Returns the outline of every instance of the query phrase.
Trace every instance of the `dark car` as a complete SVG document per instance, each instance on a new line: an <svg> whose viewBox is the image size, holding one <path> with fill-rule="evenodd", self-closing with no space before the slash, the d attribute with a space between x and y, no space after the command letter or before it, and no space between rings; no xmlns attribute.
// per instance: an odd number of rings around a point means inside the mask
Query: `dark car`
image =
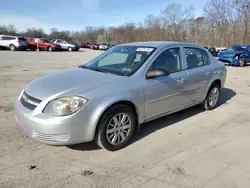
<svg viewBox="0 0 250 188"><path fill-rule="evenodd" d="M250 60L250 45L241 45L235 44L228 47L228 48L220 52L218 55L219 60L229 65L237 66L241 66L242 67L246 65Z"/></svg>
<svg viewBox="0 0 250 188"><path fill-rule="evenodd" d="M81 46L83 46L80 48L88 48L88 44L90 43L86 42L81 42Z"/></svg>
<svg viewBox="0 0 250 188"><path fill-rule="evenodd" d="M215 57L219 56L218 55L218 52L215 47L211 47L207 50Z"/></svg>

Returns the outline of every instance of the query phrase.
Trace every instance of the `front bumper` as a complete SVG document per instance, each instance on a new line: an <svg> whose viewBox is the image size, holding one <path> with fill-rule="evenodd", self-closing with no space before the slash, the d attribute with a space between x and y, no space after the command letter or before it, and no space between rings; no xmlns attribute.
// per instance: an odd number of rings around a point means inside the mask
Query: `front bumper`
<svg viewBox="0 0 250 188"><path fill-rule="evenodd" d="M99 50L107 50L109 48L107 47L99 47Z"/></svg>
<svg viewBox="0 0 250 188"><path fill-rule="evenodd" d="M81 48L77 47L74 47L73 50L75 51L77 51Z"/></svg>
<svg viewBox="0 0 250 188"><path fill-rule="evenodd" d="M232 57L219 56L219 58L218 56L219 60L225 63L228 63L235 66L240 66L240 62L234 58Z"/></svg>
<svg viewBox="0 0 250 188"><path fill-rule="evenodd" d="M23 106L22 102L18 99L15 105L17 126L21 128L25 134L37 140L50 145L68 145L86 142L89 142L93 140L93 134L94 136L93 130L88 125L88 120L89 114L84 115L82 114L73 114L68 116L56 117L37 112L36 110L30 110L24 106Z"/></svg>

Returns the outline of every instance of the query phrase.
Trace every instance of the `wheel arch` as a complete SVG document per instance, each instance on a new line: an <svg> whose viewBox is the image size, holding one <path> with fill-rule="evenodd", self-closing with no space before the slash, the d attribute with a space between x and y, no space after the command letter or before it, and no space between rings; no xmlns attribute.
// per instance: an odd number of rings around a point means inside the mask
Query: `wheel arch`
<svg viewBox="0 0 250 188"><path fill-rule="evenodd" d="M128 100L118 100L108 105L104 108L102 110L99 114L99 115L96 121L95 122L95 129L94 133L96 134L97 128L98 130L98 125L101 119L105 113L106 112L110 109L116 105L125 105L131 108L133 111L136 117L137 125L136 129L137 128L139 131L139 111L137 107L132 101Z"/></svg>
<svg viewBox="0 0 250 188"><path fill-rule="evenodd" d="M209 83L207 89L206 87L206 91L204 97L204 101L207 95L209 90L213 84L218 84L220 89L221 90L223 86L222 87L222 82L220 78L216 78L214 79Z"/></svg>

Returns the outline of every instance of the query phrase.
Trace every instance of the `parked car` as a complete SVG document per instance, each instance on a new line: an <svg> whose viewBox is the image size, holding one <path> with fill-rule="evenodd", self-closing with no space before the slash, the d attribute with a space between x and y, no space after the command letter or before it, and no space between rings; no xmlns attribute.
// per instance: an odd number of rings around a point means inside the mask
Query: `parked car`
<svg viewBox="0 0 250 188"><path fill-rule="evenodd" d="M112 151L120 149L128 145L141 123L147 122L192 106L200 104L203 109L210 110L214 109L218 104L221 89L223 88L226 78L226 70L225 66L222 62L218 61L206 50L202 47L193 44L172 42L139 42L116 46L100 55L88 63L78 67L41 77L28 84L21 93L15 104L17 124L20 125L27 135L42 142L52 145L68 145L95 140L99 146Z"/></svg>
<svg viewBox="0 0 250 188"><path fill-rule="evenodd" d="M81 48L85 48L86 47L85 43L77 43L80 49Z"/></svg>
<svg viewBox="0 0 250 188"><path fill-rule="evenodd" d="M10 49L12 51L18 50L18 49L22 50L26 50L28 47L28 43L26 39L24 37L20 36L12 36L4 35L0 35L0 47Z"/></svg>
<svg viewBox="0 0 250 188"><path fill-rule="evenodd" d="M93 43L87 43L87 48L90 48Z"/></svg>
<svg viewBox="0 0 250 188"><path fill-rule="evenodd" d="M218 55L218 52L215 47L211 47L207 50L215 57L219 56Z"/></svg>
<svg viewBox="0 0 250 188"><path fill-rule="evenodd" d="M98 50L99 48L99 44L95 43L91 43L93 44L90 44L90 48L94 50Z"/></svg>
<svg viewBox="0 0 250 188"><path fill-rule="evenodd" d="M62 49L60 45L52 43L49 43L51 42L46 40L46 39L32 39L28 41L29 47L27 47L33 51L38 49L36 48L39 48L39 50L56 51L58 51Z"/></svg>
<svg viewBox="0 0 250 188"><path fill-rule="evenodd" d="M99 50L107 50L109 48L109 44L105 43L103 43L99 45Z"/></svg>
<svg viewBox="0 0 250 188"><path fill-rule="evenodd" d="M236 66L240 66L242 67L246 65L250 60L250 45L239 45L235 44L230 46L226 49L221 51L218 55L219 60L225 63L226 64Z"/></svg>
<svg viewBox="0 0 250 188"><path fill-rule="evenodd" d="M52 43L60 45L63 50L73 51L77 51L79 50L79 46L77 45L73 42L60 39L55 39L51 40Z"/></svg>

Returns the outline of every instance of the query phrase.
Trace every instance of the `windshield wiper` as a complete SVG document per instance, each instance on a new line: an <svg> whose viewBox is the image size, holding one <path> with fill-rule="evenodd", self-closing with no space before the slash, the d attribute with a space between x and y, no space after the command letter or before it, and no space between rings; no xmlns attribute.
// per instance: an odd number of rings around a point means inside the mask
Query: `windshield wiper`
<svg viewBox="0 0 250 188"><path fill-rule="evenodd" d="M102 69L98 67L88 67L84 65L80 65L82 66L79 66L79 68L83 68L95 71L106 73L114 74L123 76L127 76L126 73L122 72L114 71L106 69Z"/></svg>

